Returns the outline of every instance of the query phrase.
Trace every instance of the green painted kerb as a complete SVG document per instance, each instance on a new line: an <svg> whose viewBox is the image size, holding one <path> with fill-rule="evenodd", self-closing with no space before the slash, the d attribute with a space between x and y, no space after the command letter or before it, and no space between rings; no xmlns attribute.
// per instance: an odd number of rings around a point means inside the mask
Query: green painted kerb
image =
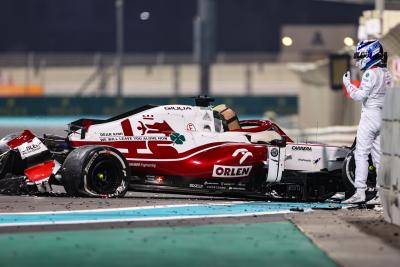
<svg viewBox="0 0 400 267"><path fill-rule="evenodd" d="M6 234L0 235L0 266L42 266L66 266L70 267L105 266L172 266L176 267L217 266L278 266L282 267L287 266L336 266L334 262L329 258L307 238L290 222L271 222L267 223L241 224L223 224L177 227L137 228L102 230L50 232L34 233Z"/></svg>

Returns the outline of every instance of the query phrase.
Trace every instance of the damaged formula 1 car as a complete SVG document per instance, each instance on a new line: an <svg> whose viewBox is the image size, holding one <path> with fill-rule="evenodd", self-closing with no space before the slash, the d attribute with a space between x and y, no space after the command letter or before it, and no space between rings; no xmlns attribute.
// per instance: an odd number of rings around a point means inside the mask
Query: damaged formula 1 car
<svg viewBox="0 0 400 267"><path fill-rule="evenodd" d="M325 200L339 191L351 190L352 184L347 182L351 167L349 155L351 148L305 143L296 143L276 124L267 120L238 120L234 111L225 105L209 106L213 99L205 97L197 97L195 106L183 105L145 106L106 120L82 119L70 123L67 136L63 137L48 135L39 138L28 130L18 134L11 134L0 140L0 192L11 194L33 194L51 192L54 185L62 185L69 196L112 197L123 197L128 190L153 191L198 194L214 194L253 198L275 198L299 200Z"/></svg>

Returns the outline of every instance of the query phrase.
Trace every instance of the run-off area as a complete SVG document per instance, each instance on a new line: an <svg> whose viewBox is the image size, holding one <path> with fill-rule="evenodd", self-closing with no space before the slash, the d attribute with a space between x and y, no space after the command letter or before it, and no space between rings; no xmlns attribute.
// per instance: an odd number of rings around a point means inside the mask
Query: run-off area
<svg viewBox="0 0 400 267"><path fill-rule="evenodd" d="M0 252L1 266L82 266L263 266L336 266L334 262L299 230L296 226L286 219L282 214L293 212L289 209L310 211L314 208L329 208L338 204L320 203L296 203L253 201L230 201L223 199L191 199L152 194L150 199L147 195L136 194L135 198L92 200L79 199L31 197L0 197L6 201L16 200L14 205L0 211ZM37 209L42 207L41 211L32 210L35 204ZM31 208L27 208L28 202Z"/></svg>
<svg viewBox="0 0 400 267"><path fill-rule="evenodd" d="M48 231L0 234L0 258L3 266L142 266L227 266L231 267L240 266L337 266L334 262L329 258L291 223L287 221L275 221L271 222L233 223L232 224L216 223L193 225L176 225L156 227L128 227L113 229L104 229L57 231Z"/></svg>

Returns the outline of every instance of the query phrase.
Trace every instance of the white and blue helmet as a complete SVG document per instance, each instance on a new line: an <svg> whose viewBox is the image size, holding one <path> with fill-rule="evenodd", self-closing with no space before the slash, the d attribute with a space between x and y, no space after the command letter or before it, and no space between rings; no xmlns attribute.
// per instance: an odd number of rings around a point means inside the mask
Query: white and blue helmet
<svg viewBox="0 0 400 267"><path fill-rule="evenodd" d="M361 70L365 70L382 62L383 56L384 58L383 48L379 41L380 40L365 40L358 43L356 48L356 52L354 54L354 58L356 61L356 66L360 68Z"/></svg>

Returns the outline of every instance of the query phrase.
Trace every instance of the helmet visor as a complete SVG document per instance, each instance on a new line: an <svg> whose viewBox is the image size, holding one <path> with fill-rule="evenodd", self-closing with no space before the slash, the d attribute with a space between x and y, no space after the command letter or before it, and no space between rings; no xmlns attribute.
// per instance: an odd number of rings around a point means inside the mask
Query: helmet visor
<svg viewBox="0 0 400 267"><path fill-rule="evenodd" d="M361 52L355 52L353 56L354 59L359 60L364 58L368 56L368 52L367 51L363 51Z"/></svg>

